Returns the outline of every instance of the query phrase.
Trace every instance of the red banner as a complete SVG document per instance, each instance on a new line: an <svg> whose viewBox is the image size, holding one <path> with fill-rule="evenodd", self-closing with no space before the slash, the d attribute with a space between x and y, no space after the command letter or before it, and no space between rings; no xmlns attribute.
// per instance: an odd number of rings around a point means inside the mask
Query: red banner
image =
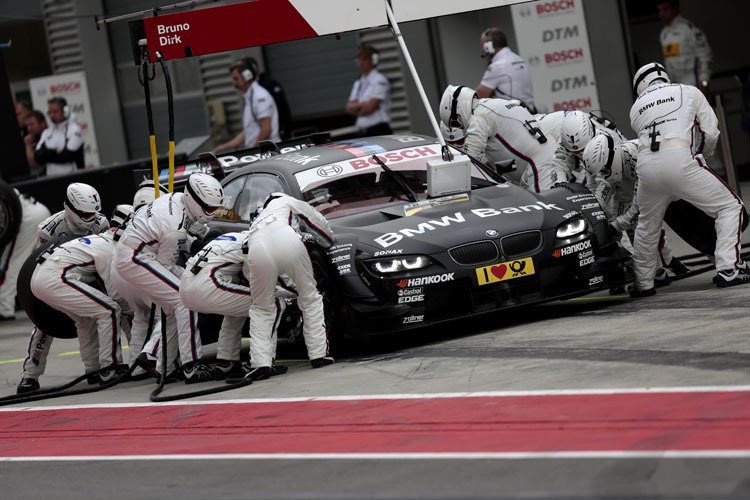
<svg viewBox="0 0 750 500"><path fill-rule="evenodd" d="M161 51L165 60L202 55L316 36L316 32L292 5L288 0L257 0L252 2L221 6L153 17L144 19L149 55L152 62L156 62L156 51Z"/></svg>

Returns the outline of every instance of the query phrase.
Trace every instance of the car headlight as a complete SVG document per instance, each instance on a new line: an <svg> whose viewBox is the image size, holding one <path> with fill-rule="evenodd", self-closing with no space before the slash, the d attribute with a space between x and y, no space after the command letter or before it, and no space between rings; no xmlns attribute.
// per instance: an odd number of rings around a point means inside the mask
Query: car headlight
<svg viewBox="0 0 750 500"><path fill-rule="evenodd" d="M585 231L587 227L586 220L582 217L577 217L566 222L558 227L556 234L557 238L568 238L576 235L581 233Z"/></svg>
<svg viewBox="0 0 750 500"><path fill-rule="evenodd" d="M430 258L425 256L413 256L411 257L405 257L382 259L369 262L370 267L375 271L382 274L414 270L423 268L429 266L432 262Z"/></svg>

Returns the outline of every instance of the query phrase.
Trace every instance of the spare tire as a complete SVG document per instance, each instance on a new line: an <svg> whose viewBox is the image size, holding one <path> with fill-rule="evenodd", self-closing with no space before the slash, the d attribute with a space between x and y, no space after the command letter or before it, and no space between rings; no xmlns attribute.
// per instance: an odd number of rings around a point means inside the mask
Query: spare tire
<svg viewBox="0 0 750 500"><path fill-rule="evenodd" d="M683 200L677 200L669 204L663 220L686 242L701 253L708 255L714 255L716 242L715 219L711 217L690 203ZM750 221L747 212L743 206L743 218L742 231L746 229Z"/></svg>
<svg viewBox="0 0 750 500"><path fill-rule="evenodd" d="M22 208L20 200L11 186L4 181L0 179L0 249L10 242L14 238L18 231L22 217Z"/></svg>
<svg viewBox="0 0 750 500"><path fill-rule="evenodd" d="M35 250L24 263L19 273L17 284L17 296L21 305L31 321L47 335L58 338L64 338L68 339L77 337L77 331L74 321L64 313L53 308L34 296L30 287L30 281L37 264L38 256L47 250L50 246L70 240L77 236L66 236L58 239L53 239Z"/></svg>

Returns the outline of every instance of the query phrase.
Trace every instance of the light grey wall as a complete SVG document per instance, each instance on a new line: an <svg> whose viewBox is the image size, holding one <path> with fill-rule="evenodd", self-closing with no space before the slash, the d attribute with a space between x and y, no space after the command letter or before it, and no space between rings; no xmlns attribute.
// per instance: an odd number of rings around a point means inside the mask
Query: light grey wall
<svg viewBox="0 0 750 500"><path fill-rule="evenodd" d="M113 62L111 55L109 40L106 29L97 30L94 21L89 16L77 18L76 22L78 27L80 44L83 56L83 69L86 75L99 155L101 165L107 165L122 161L127 158L128 153ZM103 12L102 0L75 0L75 9L77 13Z"/></svg>

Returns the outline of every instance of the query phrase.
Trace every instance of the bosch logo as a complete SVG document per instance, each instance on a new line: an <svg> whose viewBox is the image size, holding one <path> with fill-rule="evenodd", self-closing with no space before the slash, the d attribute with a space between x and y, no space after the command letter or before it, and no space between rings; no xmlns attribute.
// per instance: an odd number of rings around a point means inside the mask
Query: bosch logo
<svg viewBox="0 0 750 500"><path fill-rule="evenodd" d="M572 49L559 51L545 54L545 60L546 64L556 64L569 62L579 60L584 56L582 48Z"/></svg>
<svg viewBox="0 0 750 500"><path fill-rule="evenodd" d="M577 37L579 36L578 28L577 24L573 26L563 27L552 29L543 30L542 35L542 41L545 43L552 41Z"/></svg>
<svg viewBox="0 0 750 500"><path fill-rule="evenodd" d="M528 6L524 6L520 8L519 13L521 17L526 18L530 16L532 12L530 7Z"/></svg>
<svg viewBox="0 0 750 500"><path fill-rule="evenodd" d="M75 81L73 82L68 82L59 84L55 84L50 86L50 94L54 95L62 93L71 93L76 92L81 90L81 81Z"/></svg>
<svg viewBox="0 0 750 500"><path fill-rule="evenodd" d="M557 1L541 3L536 5L536 10L537 14L541 16L543 15L557 13L570 10L575 8L575 4L574 0L559 0Z"/></svg>
<svg viewBox="0 0 750 500"><path fill-rule="evenodd" d="M343 172L343 168L337 165L329 165L322 167L318 168L316 172L319 177L333 177L338 175Z"/></svg>
<svg viewBox="0 0 750 500"><path fill-rule="evenodd" d="M531 56L528 58L528 62L530 66L534 67L538 66L541 60L540 59L538 56L534 55L535 56Z"/></svg>
<svg viewBox="0 0 750 500"><path fill-rule="evenodd" d="M553 107L554 111L568 110L572 110L586 108L592 108L592 103L591 98L585 97L587 98L581 98L565 101L554 103Z"/></svg>
<svg viewBox="0 0 750 500"><path fill-rule="evenodd" d="M583 75L575 77L569 77L561 79L553 79L551 82L551 92L558 92L562 90L568 90L572 89L585 87L589 86L587 75Z"/></svg>

